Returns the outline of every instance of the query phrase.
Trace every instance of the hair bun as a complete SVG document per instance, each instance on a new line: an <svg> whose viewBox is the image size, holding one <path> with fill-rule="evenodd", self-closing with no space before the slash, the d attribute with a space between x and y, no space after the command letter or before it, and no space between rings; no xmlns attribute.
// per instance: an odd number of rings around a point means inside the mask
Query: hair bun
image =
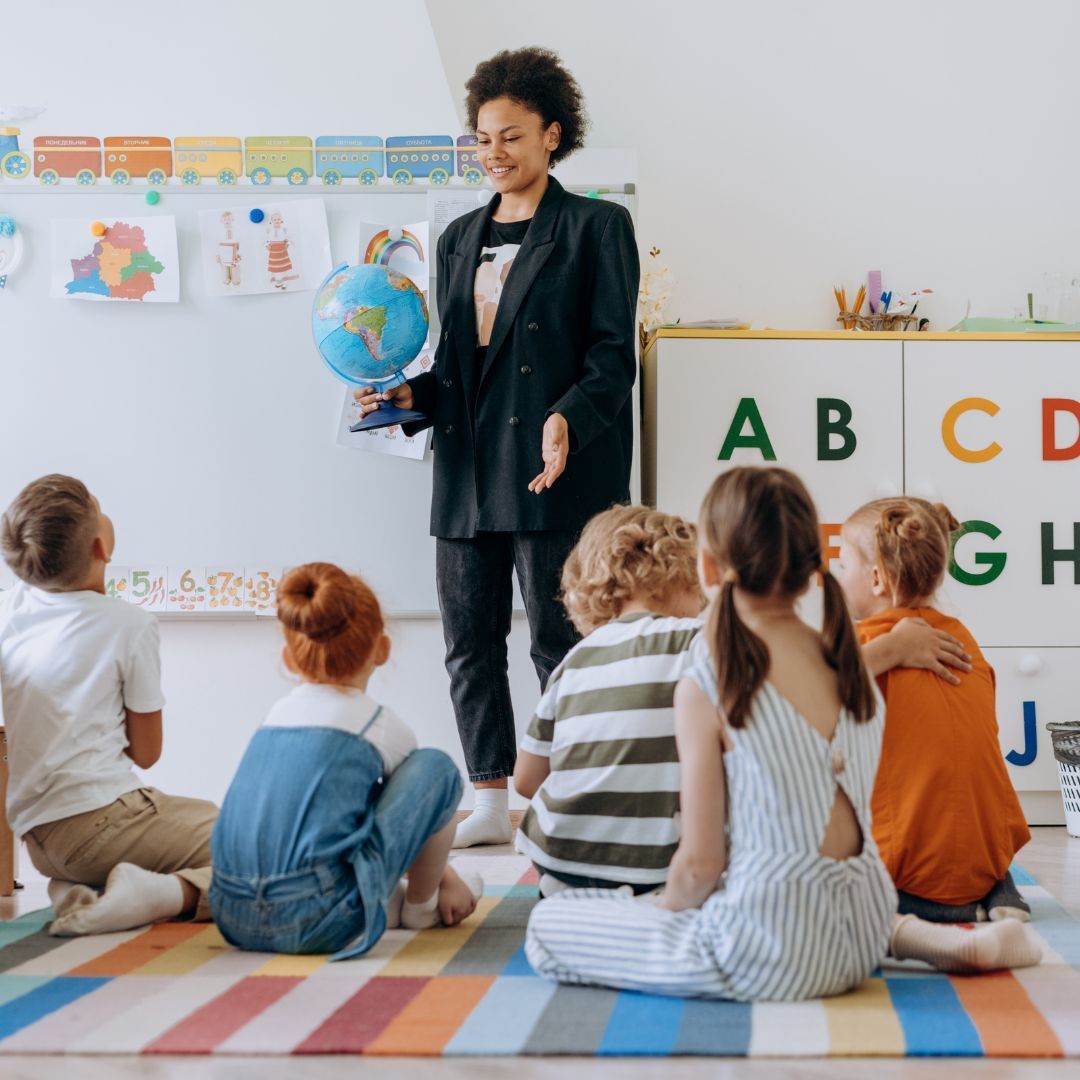
<svg viewBox="0 0 1080 1080"><path fill-rule="evenodd" d="M278 592L278 616L284 626L315 641L325 640L344 630L353 614L353 585L348 575L336 566L315 563L301 567L289 573L282 582Z"/></svg>
<svg viewBox="0 0 1080 1080"><path fill-rule="evenodd" d="M938 519L941 526L948 535L960 529L960 523L955 517L948 507L943 503L939 502L932 505L932 509Z"/></svg>

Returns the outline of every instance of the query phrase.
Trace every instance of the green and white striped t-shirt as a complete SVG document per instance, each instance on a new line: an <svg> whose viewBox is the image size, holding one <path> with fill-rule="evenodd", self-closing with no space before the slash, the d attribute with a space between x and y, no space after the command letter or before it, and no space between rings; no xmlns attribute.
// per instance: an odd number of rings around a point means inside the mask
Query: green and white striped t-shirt
<svg viewBox="0 0 1080 1080"><path fill-rule="evenodd" d="M674 732L673 695L690 645L702 626L700 620L639 613L626 615L596 629L569 652L552 676L520 747L523 751L550 758L550 773L534 796L518 831L517 850L543 868L572 875L632 884L662 884L679 839L679 768Z"/></svg>

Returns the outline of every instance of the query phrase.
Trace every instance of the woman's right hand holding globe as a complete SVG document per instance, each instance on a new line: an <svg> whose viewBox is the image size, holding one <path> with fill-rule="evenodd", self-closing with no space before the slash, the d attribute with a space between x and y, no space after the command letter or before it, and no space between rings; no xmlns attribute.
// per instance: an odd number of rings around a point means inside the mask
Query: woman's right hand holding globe
<svg viewBox="0 0 1080 1080"><path fill-rule="evenodd" d="M354 391L354 398L359 405L364 417L379 408L381 403L391 403L402 409L411 410L413 406L413 390L407 382L384 392L380 392L374 387L369 386L359 388Z"/></svg>

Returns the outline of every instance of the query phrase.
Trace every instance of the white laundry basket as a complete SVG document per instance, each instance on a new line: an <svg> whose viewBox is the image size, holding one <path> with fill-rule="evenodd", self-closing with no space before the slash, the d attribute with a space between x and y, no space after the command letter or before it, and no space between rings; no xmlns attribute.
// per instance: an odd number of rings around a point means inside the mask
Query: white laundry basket
<svg viewBox="0 0 1080 1080"><path fill-rule="evenodd" d="M1074 837L1080 837L1080 722L1052 723L1046 726L1050 732L1061 785L1067 832Z"/></svg>

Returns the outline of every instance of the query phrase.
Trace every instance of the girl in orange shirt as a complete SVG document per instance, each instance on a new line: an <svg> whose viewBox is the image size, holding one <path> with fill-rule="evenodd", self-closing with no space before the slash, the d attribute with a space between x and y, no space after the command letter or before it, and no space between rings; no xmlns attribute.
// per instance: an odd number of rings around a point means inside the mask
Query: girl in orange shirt
<svg viewBox="0 0 1080 1080"><path fill-rule="evenodd" d="M949 536L959 525L944 505L904 497L876 500L856 511L841 528L841 583L864 644L886 633L905 617L917 617L959 639L972 660L972 670L953 685L929 671L897 667L877 677L887 707L884 739L871 807L874 837L899 893L900 911L938 922L967 922L1013 917L1028 920L1031 912L1009 875L1009 864L1031 837L999 748L995 703L995 675L968 629L958 620L942 614L931 605L947 568L950 551Z"/></svg>

